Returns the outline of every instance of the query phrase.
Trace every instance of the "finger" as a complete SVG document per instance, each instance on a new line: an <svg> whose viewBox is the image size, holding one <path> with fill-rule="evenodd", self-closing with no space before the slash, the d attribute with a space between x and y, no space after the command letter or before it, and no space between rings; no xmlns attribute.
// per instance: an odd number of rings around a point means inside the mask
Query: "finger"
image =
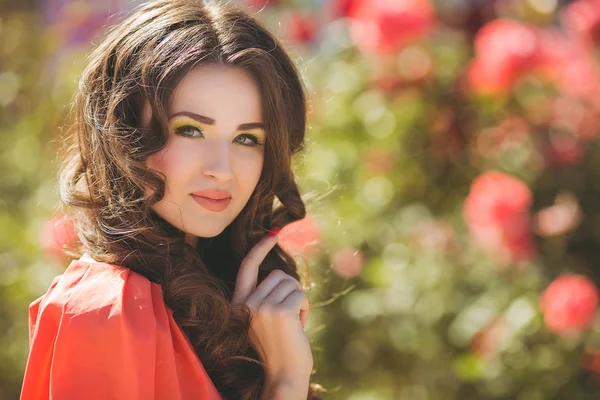
<svg viewBox="0 0 600 400"><path fill-rule="evenodd" d="M284 279L269 293L261 304L261 305L266 304L274 305L278 305L284 301L293 291L301 289L300 285L295 279L291 278L289 279Z"/></svg>
<svg viewBox="0 0 600 400"><path fill-rule="evenodd" d="M282 270L277 269L270 272L269 274L247 298L246 303L249 307L254 308L258 308L265 300L273 290L276 287L284 280L296 280L290 276Z"/></svg>
<svg viewBox="0 0 600 400"><path fill-rule="evenodd" d="M298 314L301 321L303 328L307 320L310 307L309 299L308 298L303 290L296 290L289 294L286 298L281 304L281 307L283 307L293 311Z"/></svg>
<svg viewBox="0 0 600 400"><path fill-rule="evenodd" d="M278 235L272 236L266 235L257 243L243 259L237 274L233 297L232 300L233 303L241 302L245 302L246 300L254 290L257 284L259 267L262 262L269 252L275 245L278 239ZM273 232L278 233L274 228Z"/></svg>

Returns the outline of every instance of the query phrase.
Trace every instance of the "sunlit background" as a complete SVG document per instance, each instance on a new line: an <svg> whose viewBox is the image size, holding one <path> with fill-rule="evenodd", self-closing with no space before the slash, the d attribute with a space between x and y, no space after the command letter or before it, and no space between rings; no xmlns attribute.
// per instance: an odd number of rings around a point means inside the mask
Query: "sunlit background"
<svg viewBox="0 0 600 400"><path fill-rule="evenodd" d="M308 203L309 217L284 230L280 244L307 267L314 285L309 294L312 306L308 328L315 362L314 380L326 388L328 399L373 400L600 399L600 321L597 310L600 279L600 87L600 1L517 0L238 0L275 32L299 64L312 102L307 153L295 161L302 192L321 195ZM0 399L18 399L28 350L28 304L45 292L51 282L70 262L60 252L63 245L77 239L65 209L60 208L57 187L58 148L84 59L109 23L116 23L139 2L120 0L0 0Z"/></svg>

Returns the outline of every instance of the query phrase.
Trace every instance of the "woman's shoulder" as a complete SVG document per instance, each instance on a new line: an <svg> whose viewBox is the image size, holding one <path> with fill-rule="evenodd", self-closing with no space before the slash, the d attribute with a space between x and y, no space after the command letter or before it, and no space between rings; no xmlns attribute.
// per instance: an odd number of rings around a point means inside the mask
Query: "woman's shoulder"
<svg viewBox="0 0 600 400"><path fill-rule="evenodd" d="M82 321L113 323L124 320L129 320L138 324L158 325L167 323L164 314L169 311L164 302L160 285L151 281L142 275L128 268L108 263L94 261L86 257L77 260L73 260L62 274L56 277L46 293L31 303L30 308L31 317L34 323L39 312L44 311L62 319L66 318Z"/></svg>
<svg viewBox="0 0 600 400"><path fill-rule="evenodd" d="M142 398L167 399L189 399L196 398L219 399L218 393L184 333L177 325L170 310L164 302L160 285L127 268L91 260L82 259L73 261L63 273L55 278L47 293L30 305L30 354L28 358L21 399L46 399L51 398L74 399Z"/></svg>

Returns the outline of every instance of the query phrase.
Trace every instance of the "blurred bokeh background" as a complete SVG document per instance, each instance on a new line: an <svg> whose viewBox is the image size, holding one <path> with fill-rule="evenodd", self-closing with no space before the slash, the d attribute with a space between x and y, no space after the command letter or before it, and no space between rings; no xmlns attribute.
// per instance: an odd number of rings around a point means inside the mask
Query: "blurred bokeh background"
<svg viewBox="0 0 600 400"><path fill-rule="evenodd" d="M308 152L296 162L301 189L322 195L309 203L309 216L283 231L281 244L307 266L312 282L309 333L315 360L315 380L327 389L327 399L376 400L519 399L600 399L600 319L597 312L600 277L600 101L600 0L238 0L275 32L297 61L306 80L311 106ZM0 399L18 399L28 348L27 307L69 263L60 248L76 238L66 210L60 207L57 186L58 150L85 57L107 29L142 0L0 0Z"/></svg>

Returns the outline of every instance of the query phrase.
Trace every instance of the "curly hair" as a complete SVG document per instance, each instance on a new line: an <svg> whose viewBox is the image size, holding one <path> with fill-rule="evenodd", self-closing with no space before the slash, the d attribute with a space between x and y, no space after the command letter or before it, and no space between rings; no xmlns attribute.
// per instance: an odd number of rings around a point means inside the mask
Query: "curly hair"
<svg viewBox="0 0 600 400"><path fill-rule="evenodd" d="M81 77L74 105L74 124L67 140L65 158L60 170L60 189L62 201L73 215L80 242L69 254L76 257L85 253L97 260L127 267L161 285L165 303L174 311L174 318L188 337L207 372L224 399L259 399L264 382L264 366L251 346L248 334L252 312L245 306L231 303L237 272L244 255L273 227L282 227L305 216L306 210L291 168L291 157L303 150L306 125L306 95L298 70L277 39L254 18L233 5L192 0L158 0L141 5L130 16L108 31L105 39L92 53ZM265 129L268 133L261 176L247 204L231 224L215 238L199 238L196 248L185 242L184 233L163 220L150 208L165 196L165 177L146 166L146 159L166 146L168 129L167 104L176 85L194 66L209 63L233 65L249 71L260 89ZM259 283L276 268L299 280L296 261L276 245L260 266ZM142 126L141 107L148 102L153 115L148 126ZM308 399L318 399L320 386L311 383Z"/></svg>

